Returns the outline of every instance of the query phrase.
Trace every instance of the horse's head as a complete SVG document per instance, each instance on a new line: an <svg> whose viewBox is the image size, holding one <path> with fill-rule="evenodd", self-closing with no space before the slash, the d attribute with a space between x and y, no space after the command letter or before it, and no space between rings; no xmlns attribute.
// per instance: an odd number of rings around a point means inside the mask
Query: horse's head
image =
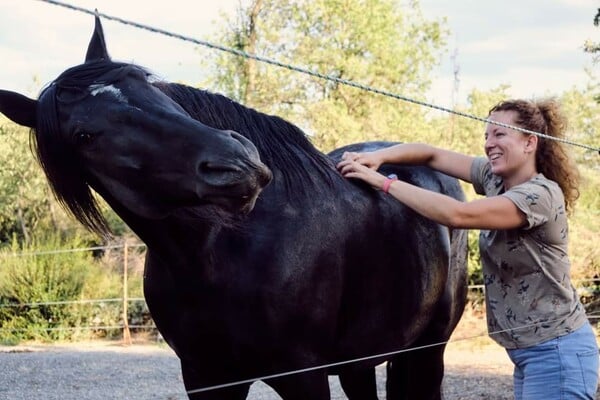
<svg viewBox="0 0 600 400"><path fill-rule="evenodd" d="M96 27L89 46L84 64L66 70L42 92L37 101L12 92L0 91L0 111L19 124L32 127L39 159L58 199L83 223L94 230L101 232L106 226L90 191L90 186L109 200L144 218L162 218L178 210L212 205L231 213L250 212L261 189L271 180L271 171L261 162L256 148L249 140L235 132L213 129L193 119L176 103L153 85L149 74L140 67L111 61L106 48L100 21L96 17Z"/></svg>

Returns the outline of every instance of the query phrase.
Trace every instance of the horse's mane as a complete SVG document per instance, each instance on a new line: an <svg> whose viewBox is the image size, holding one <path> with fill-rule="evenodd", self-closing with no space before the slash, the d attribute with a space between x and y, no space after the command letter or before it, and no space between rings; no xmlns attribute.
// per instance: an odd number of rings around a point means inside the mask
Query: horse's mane
<svg viewBox="0 0 600 400"><path fill-rule="evenodd" d="M297 193L315 185L331 184L337 174L331 160L315 148L301 129L285 120L277 116L268 115L242 105L222 95L176 83L158 82L154 84L187 111L192 117L209 126L223 130L233 130L248 138L257 147L262 161L271 169L279 171L288 189L292 189Z"/></svg>

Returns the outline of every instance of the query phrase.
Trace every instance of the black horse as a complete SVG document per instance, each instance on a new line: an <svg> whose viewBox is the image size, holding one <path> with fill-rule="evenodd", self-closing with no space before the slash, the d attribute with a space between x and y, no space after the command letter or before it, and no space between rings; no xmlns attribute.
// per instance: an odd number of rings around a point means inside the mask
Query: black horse
<svg viewBox="0 0 600 400"><path fill-rule="evenodd" d="M444 345L425 346L447 341L463 312L466 289L466 232L448 229L421 217L387 195L343 178L334 167L344 150L362 151L390 145L386 143L357 144L325 155L317 151L298 128L280 118L259 113L222 96L182 85L158 81L138 66L110 61L99 18L83 64L66 70L34 100L12 92L0 91L0 111L17 123L31 127L37 155L57 198L80 222L99 234L107 233L108 228L91 191L100 194L148 246L144 280L145 297L158 330L180 358L184 382L190 399L245 399L251 383L226 385L231 382L278 375L264 380L285 399L320 400L330 399L327 374L337 374L349 399L377 399L374 367L387 360L387 399L440 399ZM414 184L462 199L462 191L455 180L425 168L386 165L382 169ZM419 351L400 351L421 346ZM302 369L301 373L281 374Z"/></svg>

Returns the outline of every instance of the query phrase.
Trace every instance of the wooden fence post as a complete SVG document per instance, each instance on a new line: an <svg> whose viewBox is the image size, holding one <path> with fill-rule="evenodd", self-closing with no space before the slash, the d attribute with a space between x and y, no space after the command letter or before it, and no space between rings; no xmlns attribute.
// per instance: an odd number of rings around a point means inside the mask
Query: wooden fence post
<svg viewBox="0 0 600 400"><path fill-rule="evenodd" d="M123 302L122 306L123 310L122 316L123 322L123 341L125 345L130 345L132 344L130 332L128 322L128 244L126 240L123 245Z"/></svg>

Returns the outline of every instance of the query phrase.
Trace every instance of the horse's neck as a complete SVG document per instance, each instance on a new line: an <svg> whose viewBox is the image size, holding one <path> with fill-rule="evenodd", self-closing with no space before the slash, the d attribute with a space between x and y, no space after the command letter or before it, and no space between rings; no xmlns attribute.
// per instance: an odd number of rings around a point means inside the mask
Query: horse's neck
<svg viewBox="0 0 600 400"><path fill-rule="evenodd" d="M158 88L162 90L189 113L191 117L203 123L218 129L226 129L233 130L247 137L257 148L262 160L272 169L275 174L277 169L281 178L273 181L270 186L281 184L289 186L301 181L304 186L313 183L318 186L323 184L323 180L331 182L334 168L325 155L317 152L312 146L304 134L299 128L283 119L275 116L267 115L238 103L221 95L179 84L170 84L162 82L157 84Z"/></svg>
<svg viewBox="0 0 600 400"><path fill-rule="evenodd" d="M140 237L152 251L154 255L158 256L168 267L180 270L186 270L191 268L198 271L202 267L197 264L198 260L207 260L210 253L211 245L214 241L219 229L211 226L201 226L195 229L186 228L176 224L170 224L164 221L154 222L150 228L144 229Z"/></svg>
<svg viewBox="0 0 600 400"><path fill-rule="evenodd" d="M171 217L156 220L140 217L112 199L104 197L106 201L117 214L146 245L154 254L175 268L186 269L191 260L197 260L202 259L204 254L207 254L219 231L219 227L204 222L190 223L181 218Z"/></svg>

